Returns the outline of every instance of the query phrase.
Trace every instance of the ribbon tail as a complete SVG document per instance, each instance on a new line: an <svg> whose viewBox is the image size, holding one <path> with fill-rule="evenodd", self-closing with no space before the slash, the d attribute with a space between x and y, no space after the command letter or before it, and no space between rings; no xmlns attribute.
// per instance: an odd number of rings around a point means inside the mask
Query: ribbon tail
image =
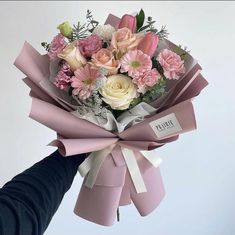
<svg viewBox="0 0 235 235"><path fill-rule="evenodd" d="M147 189L147 192L141 194L137 194L134 185L130 186L131 199L141 216L145 216L152 212L160 203L163 200L165 193L164 187L159 167L154 167L141 153L136 151L135 153L136 157L138 160L138 164ZM131 179L129 176L129 181L131 181Z"/></svg>
<svg viewBox="0 0 235 235"><path fill-rule="evenodd" d="M134 152L131 150L126 148L122 148L123 157L124 157L126 164L130 174L132 180L135 187L137 193L142 193L147 191L145 184L138 166L135 156Z"/></svg>
<svg viewBox="0 0 235 235"><path fill-rule="evenodd" d="M92 188L93 187L95 183L99 172L102 165L106 158L111 152L112 150L115 146L115 144L112 145L102 150L94 152L91 153L83 166L83 163L80 169L82 168L84 172L82 172L83 174L88 172L89 171L85 184L88 188Z"/></svg>
<svg viewBox="0 0 235 235"><path fill-rule="evenodd" d="M162 159L159 157L157 157L155 152L154 150L152 151L140 151L140 152L149 162L150 163L156 168L162 163Z"/></svg>

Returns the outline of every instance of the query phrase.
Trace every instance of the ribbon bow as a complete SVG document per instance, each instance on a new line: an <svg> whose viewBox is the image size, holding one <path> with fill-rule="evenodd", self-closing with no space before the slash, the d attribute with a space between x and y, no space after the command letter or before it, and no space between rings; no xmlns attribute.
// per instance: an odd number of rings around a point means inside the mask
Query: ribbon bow
<svg viewBox="0 0 235 235"><path fill-rule="evenodd" d="M142 193L147 191L146 187L136 160L136 157L134 151L130 148L122 147L121 143L117 142L116 144L113 144L99 151L92 152L88 157L79 167L79 171L82 177L84 177L88 174L85 184L88 188L92 188L96 182L97 176L103 163L108 155L110 154L115 147L115 146L119 146L129 172L137 193ZM157 157L153 153L153 151L149 152L147 151L143 151L142 154L154 167L158 167L162 161L162 159ZM115 158L115 154L113 157Z"/></svg>

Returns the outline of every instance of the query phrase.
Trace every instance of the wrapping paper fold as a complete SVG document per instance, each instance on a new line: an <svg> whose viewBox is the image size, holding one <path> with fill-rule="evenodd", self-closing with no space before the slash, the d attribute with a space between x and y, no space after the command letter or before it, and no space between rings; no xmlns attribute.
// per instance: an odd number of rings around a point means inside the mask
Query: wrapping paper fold
<svg viewBox="0 0 235 235"><path fill-rule="evenodd" d="M159 112L147 118L142 122L135 125L120 133L112 133L107 131L100 127L85 120L80 119L70 113L74 108L70 103L70 98L64 91L59 91L50 85L49 60L48 56L40 54L31 46L26 41L23 48L15 62L15 66L18 68L27 76L23 81L31 88L30 95L32 98L32 105L30 115L31 118L57 132L59 137L50 143L51 146L56 146L63 155L67 156L81 153L94 152L99 151L113 145L115 146L110 153L106 156L102 164L92 189L85 186L88 174L84 179L75 207L74 212L79 216L87 220L103 225L110 226L115 222L116 215L116 211L119 206L127 205L132 202L142 216L148 215L157 207L163 198L165 193L159 167L154 167L151 162L140 152L144 150L149 151L162 146L167 143L177 140L180 134L190 131L196 128L196 122L192 102L192 98L199 94L202 89L207 85L207 82L200 73L201 69L200 65L192 58L190 58L187 67L187 72L183 79L176 83L169 84L169 88L168 95L161 100L152 103L152 107L157 107L161 101ZM137 193L123 156L121 148L125 148L130 149L134 152L138 166L146 187L147 192ZM160 118L172 113L175 115L181 127L180 131L162 138L158 138L149 123ZM110 24L116 27L120 19L110 14L105 24ZM163 42L162 46L174 47L174 44L167 40Z"/></svg>

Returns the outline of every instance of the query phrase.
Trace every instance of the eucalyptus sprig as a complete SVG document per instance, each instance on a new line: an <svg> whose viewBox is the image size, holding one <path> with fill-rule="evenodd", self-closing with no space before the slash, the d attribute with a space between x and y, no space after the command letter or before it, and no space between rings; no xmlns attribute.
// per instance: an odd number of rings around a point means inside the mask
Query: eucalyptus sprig
<svg viewBox="0 0 235 235"><path fill-rule="evenodd" d="M73 25L73 36L77 38L77 39L81 39L87 37L88 35L89 29L88 29L86 24L82 24L79 22L78 21L77 25Z"/></svg>
<svg viewBox="0 0 235 235"><path fill-rule="evenodd" d="M161 40L168 37L169 34L166 28L166 25L162 26L160 30L155 33L158 35L158 36L160 40Z"/></svg>
<svg viewBox="0 0 235 235"><path fill-rule="evenodd" d="M178 48L175 49L175 53L179 55L181 58L181 59L185 61L186 60L188 55L190 54L190 49L189 51L187 46L185 46L179 45Z"/></svg>
<svg viewBox="0 0 235 235"><path fill-rule="evenodd" d="M148 103L152 102L153 101L162 96L165 92L166 84L166 80L162 77L159 81L159 82L146 92L142 98L142 101Z"/></svg>
<svg viewBox="0 0 235 235"><path fill-rule="evenodd" d="M87 22L87 27L90 33L92 33L95 28L96 28L99 23L98 21L94 20L92 13L90 10L87 10L86 18L88 23Z"/></svg>
<svg viewBox="0 0 235 235"><path fill-rule="evenodd" d="M133 108L134 107L138 104L142 102L149 103L150 103L160 97L165 93L166 84L166 80L164 76L162 76L158 82L157 84L152 87L147 91L143 94L141 94L136 98L134 98L130 105L129 109Z"/></svg>

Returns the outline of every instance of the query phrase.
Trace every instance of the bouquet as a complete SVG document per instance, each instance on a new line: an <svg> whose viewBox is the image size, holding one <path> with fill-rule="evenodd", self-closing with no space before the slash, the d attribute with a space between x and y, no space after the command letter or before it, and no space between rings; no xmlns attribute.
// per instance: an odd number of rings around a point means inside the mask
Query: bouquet
<svg viewBox="0 0 235 235"><path fill-rule="evenodd" d="M126 14L121 19L110 14L103 25L94 20L92 14L88 9L86 17L86 23L71 26L69 22L64 22L58 26L59 32L50 43L43 42L42 46L48 51L45 55L41 55L31 46L26 41L14 64L27 76L24 81L31 89L32 104L30 117L57 132L57 139L52 141L49 145L57 147L62 155L67 156L86 152L88 156L79 168L80 173L84 179L74 210L77 215L92 222L108 226L114 223L118 208L133 202L139 212L143 216L147 215L158 206L165 194L162 180L159 169L160 159L153 150L178 139L179 134L196 129L196 123L192 103L192 98L198 95L203 88L208 84L201 74L201 67L185 48L176 45L166 39L168 33L164 25L159 31L154 26L155 22L151 16L146 18L143 10L136 14L130 15Z"/></svg>

